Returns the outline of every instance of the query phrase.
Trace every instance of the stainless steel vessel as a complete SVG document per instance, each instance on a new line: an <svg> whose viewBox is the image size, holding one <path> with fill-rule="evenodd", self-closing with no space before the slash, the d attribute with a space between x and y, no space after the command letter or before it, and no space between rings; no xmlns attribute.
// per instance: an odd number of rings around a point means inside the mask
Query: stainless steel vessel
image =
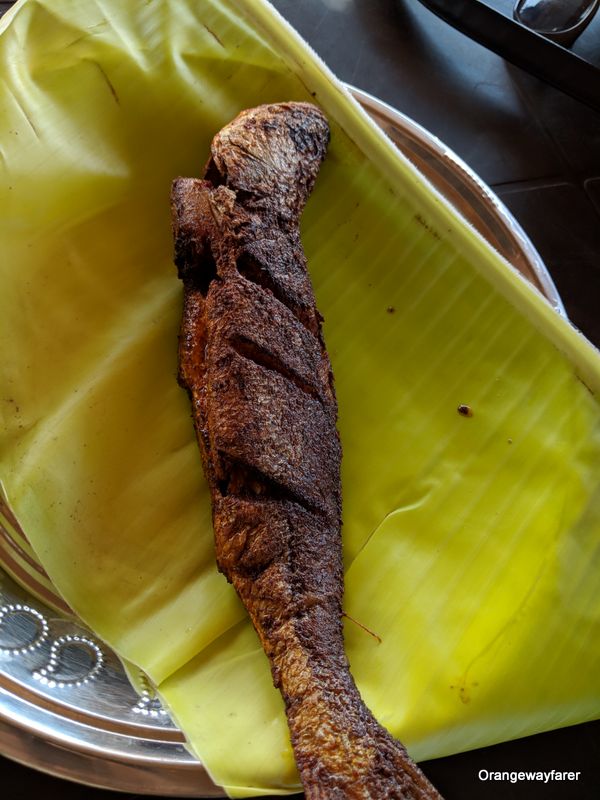
<svg viewBox="0 0 600 800"><path fill-rule="evenodd" d="M141 793L188 797L223 797L223 791L214 785L201 763L185 749L183 737L142 675L134 676L140 694L133 689L118 658L70 615L68 608L54 592L42 570L32 562L23 533L19 531L8 510L0 505L0 561L6 568L0 571L0 752L16 760L53 774L98 787ZM360 90L351 88L353 95L377 123L441 194L511 263L543 293L559 313L564 312L558 293L541 259L521 227L493 192L444 144L406 116ZM21 569L25 560L32 567L31 572ZM17 577L23 588L8 574Z"/></svg>

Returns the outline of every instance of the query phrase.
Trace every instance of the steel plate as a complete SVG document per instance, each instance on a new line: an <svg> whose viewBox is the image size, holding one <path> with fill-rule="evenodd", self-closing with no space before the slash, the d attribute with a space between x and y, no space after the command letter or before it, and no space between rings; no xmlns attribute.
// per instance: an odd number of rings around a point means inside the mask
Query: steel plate
<svg viewBox="0 0 600 800"><path fill-rule="evenodd" d="M13 759L49 773L94 786L135 793L187 797L224 797L223 791L214 785L199 761L186 751L183 737L140 675L141 694L134 691L118 658L88 630L75 619L35 560L25 536L0 500L0 597L0 752ZM442 142L406 116L360 90L350 87L355 98L441 194L512 264L544 294L559 313L565 313L558 293L543 263L521 227L495 194Z"/></svg>

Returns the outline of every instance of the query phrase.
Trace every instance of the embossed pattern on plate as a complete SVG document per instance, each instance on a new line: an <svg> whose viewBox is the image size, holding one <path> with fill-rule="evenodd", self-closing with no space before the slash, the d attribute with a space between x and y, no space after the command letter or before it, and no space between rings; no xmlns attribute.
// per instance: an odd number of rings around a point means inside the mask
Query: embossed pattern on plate
<svg viewBox="0 0 600 800"><path fill-rule="evenodd" d="M0 498L0 581L0 752L18 761L56 775L103 788L139 793L185 797L224 797L223 791L215 786L200 763L185 749L183 736L170 719L144 676L140 677L141 694L135 693L117 656L77 620L52 585L30 549L26 536ZM407 117L364 92L350 87L355 97L392 140L449 202L511 263L545 295L558 312L565 314L558 293L539 255L515 219L491 190L445 145Z"/></svg>

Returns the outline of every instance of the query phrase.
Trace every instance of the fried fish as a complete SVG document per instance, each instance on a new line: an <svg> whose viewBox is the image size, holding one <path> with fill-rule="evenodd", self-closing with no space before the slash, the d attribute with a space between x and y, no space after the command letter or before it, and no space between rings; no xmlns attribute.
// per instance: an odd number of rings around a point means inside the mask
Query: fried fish
<svg viewBox="0 0 600 800"><path fill-rule="evenodd" d="M180 178L173 182L172 205L176 263L184 286L184 306L179 348L179 380L190 396L194 423L212 499L217 561L220 569L236 589L253 622L271 666L274 682L283 695L296 762L308 800L441 800L440 796L407 754L404 747L380 725L362 701L349 670L342 636L342 596L340 444L336 428L337 408L331 368L321 332L322 319L316 305L299 234L299 218L312 189L329 142L329 127L321 111L310 104L289 102L244 111L214 137L204 179Z"/></svg>

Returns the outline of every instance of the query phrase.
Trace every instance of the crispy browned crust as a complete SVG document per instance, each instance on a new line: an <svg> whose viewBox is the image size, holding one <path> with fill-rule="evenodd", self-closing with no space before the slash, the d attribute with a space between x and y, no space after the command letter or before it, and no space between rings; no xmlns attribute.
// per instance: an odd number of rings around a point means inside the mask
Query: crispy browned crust
<svg viewBox="0 0 600 800"><path fill-rule="evenodd" d="M340 529L340 447L336 427L337 409L329 363L299 235L299 218L326 151L330 130L320 110L305 103L284 103L243 112L214 138L204 180L181 178L173 182L172 200L176 261L185 288L180 347L180 381L190 394L196 431L211 492L218 566L237 590L248 611L270 661L274 681L284 698L296 761L308 800L441 800L435 790L397 742L380 726L362 702L350 673L344 651L341 625L343 581Z"/></svg>

